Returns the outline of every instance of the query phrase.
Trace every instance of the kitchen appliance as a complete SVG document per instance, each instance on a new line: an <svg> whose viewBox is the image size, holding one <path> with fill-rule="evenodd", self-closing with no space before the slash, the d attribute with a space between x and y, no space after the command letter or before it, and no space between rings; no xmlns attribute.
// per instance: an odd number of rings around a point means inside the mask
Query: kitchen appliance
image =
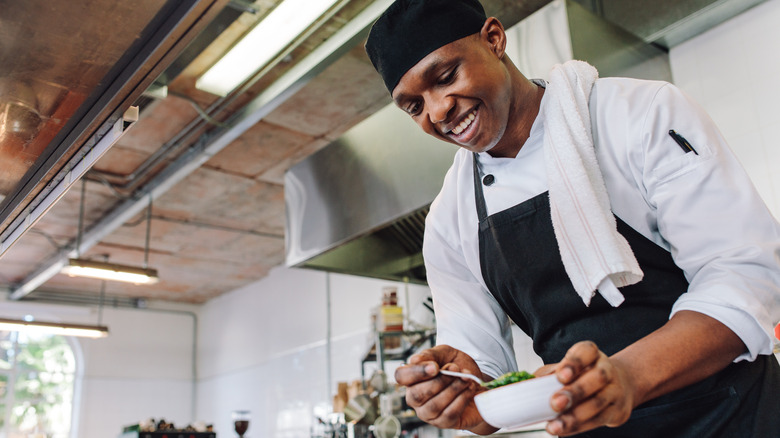
<svg viewBox="0 0 780 438"><path fill-rule="evenodd" d="M251 416L249 411L245 410L236 410L231 413L231 417L233 421L234 425L234 429L240 438L242 438L248 429Z"/></svg>

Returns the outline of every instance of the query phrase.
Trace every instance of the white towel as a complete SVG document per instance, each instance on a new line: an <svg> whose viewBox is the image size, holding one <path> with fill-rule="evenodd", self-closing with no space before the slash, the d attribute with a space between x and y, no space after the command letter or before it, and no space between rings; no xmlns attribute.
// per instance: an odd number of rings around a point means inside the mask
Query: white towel
<svg viewBox="0 0 780 438"><path fill-rule="evenodd" d="M576 291L588 307L596 290L615 308L625 299L617 288L638 282L642 279L643 273L627 241L617 231L604 181L595 155L588 104L591 90L598 76L596 69L583 61L571 61L555 66L551 72L544 111L545 121L545 157L553 226L564 266Z"/></svg>

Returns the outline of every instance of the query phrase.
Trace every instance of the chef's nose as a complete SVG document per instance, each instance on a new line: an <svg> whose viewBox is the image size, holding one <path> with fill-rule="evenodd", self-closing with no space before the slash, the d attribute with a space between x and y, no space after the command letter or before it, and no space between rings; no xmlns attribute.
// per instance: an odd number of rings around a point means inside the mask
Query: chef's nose
<svg viewBox="0 0 780 438"><path fill-rule="evenodd" d="M431 96L430 101L428 105L429 109L429 118L431 122L435 124L445 122L449 119L454 108L454 99L447 97Z"/></svg>

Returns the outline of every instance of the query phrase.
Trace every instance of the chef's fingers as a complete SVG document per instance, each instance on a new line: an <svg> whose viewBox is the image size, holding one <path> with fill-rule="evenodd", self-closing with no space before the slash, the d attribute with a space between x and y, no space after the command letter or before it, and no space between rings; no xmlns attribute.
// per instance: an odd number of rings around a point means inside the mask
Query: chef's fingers
<svg viewBox="0 0 780 438"><path fill-rule="evenodd" d="M453 424L465 407L465 402L468 398L465 393L469 385L452 385L443 391L430 398L426 403L416 409L419 418L429 423L434 422L441 426L445 426Z"/></svg>
<svg viewBox="0 0 780 438"><path fill-rule="evenodd" d="M616 427L626 422L630 415L633 407L634 393L624 370L614 363L604 354L599 351L599 357L597 361L583 372L570 384L565 386L553 395L550 403L556 411L563 412L559 417L549 423L547 429L549 433L562 436L583 432L597 427L604 426Z"/></svg>
<svg viewBox="0 0 780 438"><path fill-rule="evenodd" d="M438 416L431 424L443 429L467 429L483 421L472 399L476 393L469 388L462 392L445 407Z"/></svg>
<svg viewBox="0 0 780 438"><path fill-rule="evenodd" d="M616 370L605 354L600 351L598 360L577 376L576 380L565 386L553 395L551 399L551 405L556 412L561 412L567 409L571 406L576 406L595 395L603 391L605 387L614 383Z"/></svg>
<svg viewBox="0 0 780 438"><path fill-rule="evenodd" d="M415 408L426 403L432 398L448 389L450 393L454 392L459 394L463 389L468 388L469 382L462 379L435 373L433 375L429 374L429 369L437 369L436 364L428 361L427 363L418 365L406 365L398 368L395 373L396 381L401 385L407 387L406 396L409 405Z"/></svg>
<svg viewBox="0 0 780 438"><path fill-rule="evenodd" d="M596 344L591 341L581 341L572 346L567 352L564 358L556 365L556 374L560 383L567 384L573 381L582 373L594 364L603 354L598 348Z"/></svg>
<svg viewBox="0 0 780 438"><path fill-rule="evenodd" d="M441 366L455 361L459 354L463 354L460 351L447 345L439 345L422 351L410 357L407 361L411 364L427 361L431 361L435 362Z"/></svg>
<svg viewBox="0 0 780 438"><path fill-rule="evenodd" d="M434 377L438 374L439 367L437 363L430 361L413 364L403 365L395 370L394 376L397 383L403 386L410 386L430 379Z"/></svg>
<svg viewBox="0 0 780 438"><path fill-rule="evenodd" d="M441 366L435 362L430 361L413 364L408 364L398 367L395 371L394 375L397 383L404 387L430 379L439 375L439 369L446 369L451 371L460 372L460 367L454 363L448 363ZM463 371L468 372L468 370Z"/></svg>
<svg viewBox="0 0 780 438"><path fill-rule="evenodd" d="M616 427L625 423L629 418L632 410L630 402L623 396L621 388L617 385L611 385L603 391L584 401L565 413L548 423L547 430L551 435L566 436L587 431L601 426Z"/></svg>
<svg viewBox="0 0 780 438"><path fill-rule="evenodd" d="M457 350L447 346L438 346L433 348L424 350L411 356L408 360L408 364L402 366L396 369L395 374L396 381L402 386L406 386L426 380L436 376L441 368L448 364L457 354Z"/></svg>
<svg viewBox="0 0 780 438"><path fill-rule="evenodd" d="M408 360L408 364L397 368L395 372L395 378L398 383L403 386L411 385L431 378L437 375L440 367L444 366L447 362L446 360L448 349L455 350L445 346L447 348L439 348L438 346L433 348L424 350L411 356Z"/></svg>
<svg viewBox="0 0 780 438"><path fill-rule="evenodd" d="M406 392L406 398L407 402L416 412L419 418L429 422L439 417L442 413L460 394L469 389L469 383L457 378L441 375L440 376L430 380L407 387Z"/></svg>
<svg viewBox="0 0 780 438"><path fill-rule="evenodd" d="M426 368L427 375L432 376L438 373L438 368L446 369L470 373L484 378L479 368L472 358L465 353L448 345L438 345L432 348L424 350L412 356L408 360L408 364L421 364L425 362L433 362L439 367L436 369Z"/></svg>

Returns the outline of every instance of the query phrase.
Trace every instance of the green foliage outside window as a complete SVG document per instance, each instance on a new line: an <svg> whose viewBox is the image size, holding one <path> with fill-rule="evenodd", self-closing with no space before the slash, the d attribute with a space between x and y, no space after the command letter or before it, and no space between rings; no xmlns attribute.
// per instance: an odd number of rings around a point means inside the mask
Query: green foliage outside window
<svg viewBox="0 0 780 438"><path fill-rule="evenodd" d="M72 350L65 337L59 336L21 333L17 332L0 332L0 415L0 438L10 438L25 437L29 434L36 434L50 438L65 438L69 437L72 409L75 368L75 358Z"/></svg>

